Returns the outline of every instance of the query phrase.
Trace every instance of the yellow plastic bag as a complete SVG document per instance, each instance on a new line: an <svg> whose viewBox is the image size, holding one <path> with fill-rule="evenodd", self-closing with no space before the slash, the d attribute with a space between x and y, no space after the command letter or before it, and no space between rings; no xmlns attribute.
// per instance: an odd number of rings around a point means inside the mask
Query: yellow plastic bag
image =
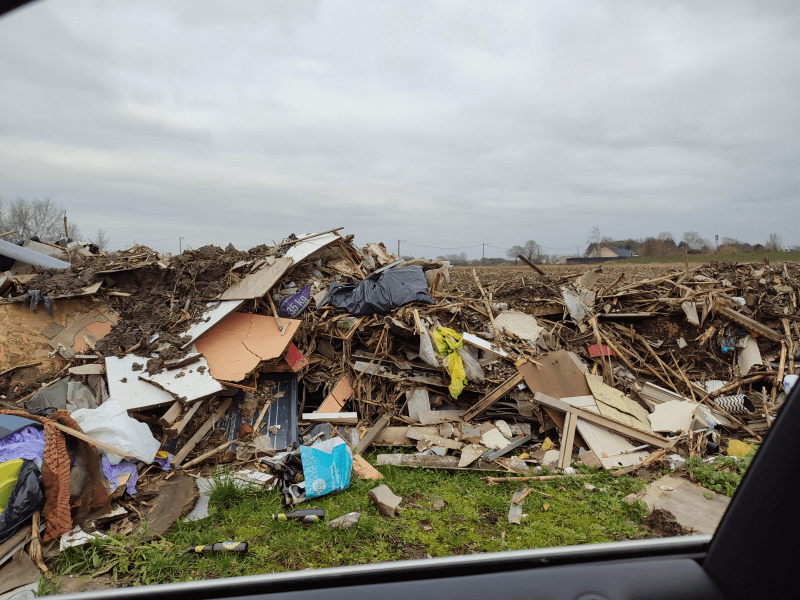
<svg viewBox="0 0 800 600"><path fill-rule="evenodd" d="M752 450L752 445L741 441L731 439L728 444L727 450L728 456L746 457Z"/></svg>
<svg viewBox="0 0 800 600"><path fill-rule="evenodd" d="M457 350L463 347L463 335L451 329L443 327L439 327L432 333L436 346L436 350L439 355L447 357L447 369L451 379L449 390L453 398L457 398L463 390L464 386L468 383L466 378L462 359Z"/></svg>

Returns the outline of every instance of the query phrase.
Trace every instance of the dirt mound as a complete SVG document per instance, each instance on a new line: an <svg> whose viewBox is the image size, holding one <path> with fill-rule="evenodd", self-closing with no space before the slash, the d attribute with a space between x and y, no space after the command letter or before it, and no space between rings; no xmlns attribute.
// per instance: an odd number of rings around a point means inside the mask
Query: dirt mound
<svg viewBox="0 0 800 600"><path fill-rule="evenodd" d="M692 533L692 529L684 527L679 523L673 513L667 510L661 509L656 509L644 519L643 524L652 537L671 537L689 535Z"/></svg>

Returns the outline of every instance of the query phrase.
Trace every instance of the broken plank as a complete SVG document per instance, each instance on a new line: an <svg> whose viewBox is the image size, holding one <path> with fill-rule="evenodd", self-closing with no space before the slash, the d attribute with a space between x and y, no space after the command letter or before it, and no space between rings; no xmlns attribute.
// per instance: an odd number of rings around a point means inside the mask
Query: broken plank
<svg viewBox="0 0 800 600"><path fill-rule="evenodd" d="M355 412L351 412L341 413L302 413L302 421L318 423L321 422L339 425L354 425L358 423L358 414Z"/></svg>
<svg viewBox="0 0 800 600"><path fill-rule="evenodd" d="M571 462L572 447L573 445L577 423L577 417L575 411L571 411L566 414L564 429L563 427L558 462L558 468L563 470L570 466Z"/></svg>
<svg viewBox="0 0 800 600"><path fill-rule="evenodd" d="M168 438L173 438L178 437L199 408L203 403L203 401L198 401L193 403L185 415L176 423L164 431Z"/></svg>
<svg viewBox="0 0 800 600"><path fill-rule="evenodd" d="M411 439L430 443L430 444L438 446L445 447L449 449L458 450L462 448L464 444L460 442L424 432L414 427L409 427L406 436Z"/></svg>
<svg viewBox="0 0 800 600"><path fill-rule="evenodd" d="M73 375L100 375L105 374L106 369L104 364L100 363L94 364L89 364L72 367L68 369L69 373Z"/></svg>
<svg viewBox="0 0 800 600"><path fill-rule="evenodd" d="M366 434L359 442L356 451L358 454L362 454L371 446L375 439L388 425L390 421L390 417L384 413L378 420L373 427L369 428Z"/></svg>
<svg viewBox="0 0 800 600"><path fill-rule="evenodd" d="M440 387L449 387L442 376L416 371L409 374L395 375L390 368L373 364L371 365L363 361L358 361L353 364L353 369L359 373L366 372L367 374L385 378L389 380L401 383L415 383Z"/></svg>
<svg viewBox="0 0 800 600"><path fill-rule="evenodd" d="M57 429L61 431L104 450L131 460L138 460L138 458L123 451L109 444L102 442L83 433L54 421L49 422Z"/></svg>
<svg viewBox="0 0 800 600"><path fill-rule="evenodd" d="M459 467L459 457L453 456L437 456L402 454L380 454L377 458L378 465L388 465L408 467L437 468L452 470L508 471L523 473L528 472L529 465L523 461L511 458L500 458L493 461L479 460L466 467Z"/></svg>
<svg viewBox="0 0 800 600"><path fill-rule="evenodd" d="M179 401L175 401L159 420L159 424L163 427L168 427L172 425L180 416L183 410L183 404Z"/></svg>
<svg viewBox="0 0 800 600"><path fill-rule="evenodd" d="M494 347L490 342L470 333L465 332L463 335L463 341L466 343L485 351L493 354L502 358L510 359L509 354L499 347Z"/></svg>
<svg viewBox="0 0 800 600"><path fill-rule="evenodd" d="M486 396L470 409L463 415L463 421L470 421L490 407L491 405L517 385L523 381L523 374L518 372Z"/></svg>
<svg viewBox="0 0 800 600"><path fill-rule="evenodd" d="M356 472L360 476L366 479L375 480L385 478L382 474L364 459L360 454L353 455L352 470Z"/></svg>
<svg viewBox="0 0 800 600"><path fill-rule="evenodd" d="M331 413L340 412L347 400L352 396L354 392L348 379L346 376L342 376L337 384L319 407L318 412L323 413Z"/></svg>
<svg viewBox="0 0 800 600"><path fill-rule="evenodd" d="M181 449L175 456L171 464L176 467L183 461L194 448L200 440L204 438L211 430L216 422L225 415L232 402L232 398L227 398L212 415L184 445Z"/></svg>

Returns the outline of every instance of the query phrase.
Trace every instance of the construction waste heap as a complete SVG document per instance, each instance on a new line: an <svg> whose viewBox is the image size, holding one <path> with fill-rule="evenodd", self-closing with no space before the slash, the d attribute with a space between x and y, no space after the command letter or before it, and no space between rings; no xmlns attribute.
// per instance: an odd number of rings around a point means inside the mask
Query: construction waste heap
<svg viewBox="0 0 800 600"><path fill-rule="evenodd" d="M80 244L61 246L30 241L21 246L0 240L0 255L14 260L0 279L0 556L5 561L30 542L30 557L44 570L43 558L107 532L130 533L144 520L154 535L163 534L189 510L199 519L197 476L206 477L224 463L236 477L274 488L290 510L309 499L348 488L351 476L379 480L384 476L362 456L371 447L407 447L403 453L374 455L376 465L486 471L489 479L545 473L569 475L578 464L627 474L648 465L679 465L688 457L740 453L767 433L797 375L799 265L721 263L676 270L648 280L606 277L601 268L559 277L530 264L530 273L506 282L481 281L473 270L451 271L443 261L401 260L379 242L358 246L338 229L316 234L300 234L246 251L208 246L170 257L140 245L120 252L94 254ZM376 481L373 498L384 513L391 514L401 500Z"/></svg>

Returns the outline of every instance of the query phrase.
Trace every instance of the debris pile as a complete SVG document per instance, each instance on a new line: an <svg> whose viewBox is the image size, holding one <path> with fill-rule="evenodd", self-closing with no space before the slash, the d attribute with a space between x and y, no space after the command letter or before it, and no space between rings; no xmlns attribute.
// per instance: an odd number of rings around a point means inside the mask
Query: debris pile
<svg viewBox="0 0 800 600"><path fill-rule="evenodd" d="M186 470L206 475L219 463L228 464L237 478L279 488L286 508L349 486L351 476L378 480L384 476L362 456L371 447L411 447L411 451L377 455L377 464L490 472L526 474L536 466L571 473L575 462L624 474L660 461L669 464L726 450L728 442L766 435L797 374L799 265L714 263L638 281L594 269L578 275L537 268L514 280L481 280L475 270L451 271L445 262L398 258L378 242L356 247L353 235L342 236L338 230L290 236L280 242L243 251L207 246L172 257L142 246L115 253L93 254L80 246L27 246L0 280L2 332L0 387L0 500L8 505L0 525L0 542L15 540L8 551L33 538L67 547L108 531L126 533L146 519L157 536L194 505L198 492ZM371 496L384 514L397 514L402 499L381 485ZM27 494L28 504L16 507L20 487L31 486L30 473L41 473L41 486ZM157 515L140 502L159 497ZM511 505L516 523L521 517L521 496Z"/></svg>

